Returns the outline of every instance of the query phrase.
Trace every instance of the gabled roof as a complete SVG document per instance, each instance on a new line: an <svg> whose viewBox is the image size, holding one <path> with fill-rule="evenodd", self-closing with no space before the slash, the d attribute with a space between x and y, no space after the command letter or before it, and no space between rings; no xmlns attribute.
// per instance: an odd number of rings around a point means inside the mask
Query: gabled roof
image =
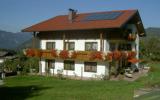
<svg viewBox="0 0 160 100"><path fill-rule="evenodd" d="M57 16L53 18L47 20L39 23L27 28L22 30L24 32L32 32L49 31L58 31L75 30L80 30L97 29L115 28L119 28L126 24L129 20L135 16L139 16L138 17L137 23L139 21L141 21L141 19L139 15L138 10L118 10L116 11L99 12L89 13L85 13L77 14L76 17L73 22L70 22L68 19L68 15L63 15ZM118 12L122 13L117 18L113 19L109 19L105 20L106 19L98 20L84 21L84 20L88 15L95 14L99 14L110 13L113 12ZM142 22L139 28L140 29L142 33L146 33L144 32L144 28Z"/></svg>

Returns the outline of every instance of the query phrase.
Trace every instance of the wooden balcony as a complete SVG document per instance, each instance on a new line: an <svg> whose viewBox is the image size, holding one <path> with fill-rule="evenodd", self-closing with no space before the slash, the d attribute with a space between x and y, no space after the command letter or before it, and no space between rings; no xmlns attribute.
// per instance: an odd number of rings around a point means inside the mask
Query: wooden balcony
<svg viewBox="0 0 160 100"><path fill-rule="evenodd" d="M93 51L74 51L60 50L62 51L58 50L47 50L31 49L27 49L25 52L26 56L31 57L35 57L47 59L56 59L69 60L86 61L99 61L97 62L106 61L111 62L113 60L120 60L121 58L128 59L134 58L136 56L136 52L132 51L117 51L109 52Z"/></svg>

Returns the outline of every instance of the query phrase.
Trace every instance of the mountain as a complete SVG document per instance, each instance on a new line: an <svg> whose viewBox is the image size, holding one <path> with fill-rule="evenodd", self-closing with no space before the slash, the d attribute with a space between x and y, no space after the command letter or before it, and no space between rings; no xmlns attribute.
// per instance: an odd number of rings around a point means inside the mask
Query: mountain
<svg viewBox="0 0 160 100"><path fill-rule="evenodd" d="M32 48L32 39L30 39L21 44L15 49L20 50L27 48ZM40 44L39 39L35 39L35 48L39 48Z"/></svg>
<svg viewBox="0 0 160 100"><path fill-rule="evenodd" d="M150 27L146 29L147 38L154 37L160 37L160 28Z"/></svg>
<svg viewBox="0 0 160 100"><path fill-rule="evenodd" d="M4 31L2 30L0 30L0 48L3 49L14 49L26 41L31 39L32 38L32 34L30 33L26 33L22 32L24 33L20 32L16 33Z"/></svg>

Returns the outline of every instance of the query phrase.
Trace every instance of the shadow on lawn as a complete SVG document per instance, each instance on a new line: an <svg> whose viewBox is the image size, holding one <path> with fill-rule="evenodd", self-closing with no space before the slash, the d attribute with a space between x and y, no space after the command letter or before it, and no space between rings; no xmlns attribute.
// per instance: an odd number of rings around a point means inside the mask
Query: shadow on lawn
<svg viewBox="0 0 160 100"><path fill-rule="evenodd" d="M4 86L0 87L0 100L24 100L24 99L40 95L40 91L46 89L50 88L48 87L41 87L33 85L29 85L31 86L25 86L11 87L6 87Z"/></svg>

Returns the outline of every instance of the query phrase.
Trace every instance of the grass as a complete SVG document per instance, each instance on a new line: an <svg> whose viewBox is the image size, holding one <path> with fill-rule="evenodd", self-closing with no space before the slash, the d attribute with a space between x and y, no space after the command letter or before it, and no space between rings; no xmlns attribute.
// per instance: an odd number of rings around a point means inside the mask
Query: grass
<svg viewBox="0 0 160 100"><path fill-rule="evenodd" d="M134 82L120 81L103 81L89 80L85 81L77 80L68 80L70 79L62 80L52 77L34 76L23 76L9 77L5 79L5 85L1 86L0 89L0 98L3 100L133 100L133 93L134 89L140 88L143 87L152 87L160 84L160 63L155 63L153 64L149 65L153 67L152 72L149 73L148 76L143 77ZM137 100L148 100L146 99L138 99L137 97ZM149 96L144 96L140 98L144 98ZM155 99L151 99L149 100L153 100ZM151 95L153 94L148 94Z"/></svg>
<svg viewBox="0 0 160 100"><path fill-rule="evenodd" d="M27 99L28 100L53 100L53 99L56 100L118 100L116 99L123 100L131 100L133 96L133 84L129 82L121 81L117 82L113 81L96 81L92 80L88 81L72 80L60 80L52 77L32 76L20 76L16 77L11 77L6 79L5 82L6 82L5 86L1 87L0 90L0 97L3 97L4 99L21 100Z"/></svg>
<svg viewBox="0 0 160 100"><path fill-rule="evenodd" d="M156 62L153 62L148 65L151 67L150 71L147 75L147 76L142 77L137 80L138 83L139 81L139 83L144 85L146 87L160 87L160 63Z"/></svg>

